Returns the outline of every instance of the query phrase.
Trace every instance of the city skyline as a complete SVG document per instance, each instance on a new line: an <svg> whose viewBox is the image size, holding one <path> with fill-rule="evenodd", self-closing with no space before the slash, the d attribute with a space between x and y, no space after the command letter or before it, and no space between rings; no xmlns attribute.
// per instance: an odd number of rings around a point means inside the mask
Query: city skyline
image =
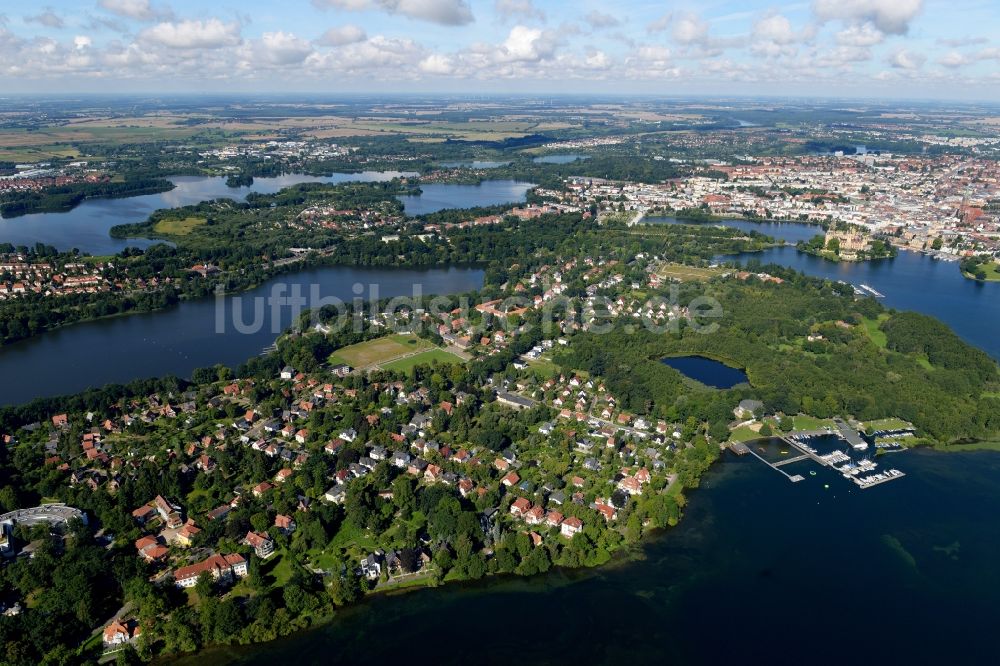
<svg viewBox="0 0 1000 666"><path fill-rule="evenodd" d="M278 12L270 3L248 2L238 8L220 3L208 8L191 1L97 0L85 3L57 2L18 10L0 8L0 83L7 92L295 92L581 93L755 95L996 99L1000 46L988 37L995 22L989 3L974 0L946 3L933 0L818 0L796 3L732 3L636 2L611 9L602 3L525 0L301 0L284 4Z"/></svg>

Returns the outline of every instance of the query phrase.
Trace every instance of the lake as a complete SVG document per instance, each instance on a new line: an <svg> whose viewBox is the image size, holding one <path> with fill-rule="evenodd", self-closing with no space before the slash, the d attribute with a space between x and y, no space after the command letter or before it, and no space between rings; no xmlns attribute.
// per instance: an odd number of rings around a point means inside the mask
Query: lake
<svg viewBox="0 0 1000 666"><path fill-rule="evenodd" d="M670 357L662 359L662 363L677 370L686 376L708 386L723 389L727 389L742 383L748 383L748 378L744 371L727 365L715 360L700 356L683 356L679 357Z"/></svg>
<svg viewBox="0 0 1000 666"><path fill-rule="evenodd" d="M123 316L76 324L0 348L0 405L26 402L34 398L77 392L86 388L169 374L186 377L196 368L222 363L233 367L258 354L292 323L291 307L273 308L259 300L270 296L275 285L286 285L285 296L297 285L303 296L309 298L314 284L321 298L335 297L347 301L355 298L354 285L363 285L362 297L372 300L398 296L412 296L415 285L422 295L463 293L481 288L484 271L474 268L455 268L426 270L374 269L346 267L321 267L275 278L252 290L222 299L224 331L217 332L217 298L183 301L176 307L161 311ZM255 320L257 303L261 303L259 331L244 334L237 331L237 323L246 330ZM234 305L238 306L239 322L232 316Z"/></svg>
<svg viewBox="0 0 1000 666"><path fill-rule="evenodd" d="M552 164L569 164L577 161L589 159L590 155L578 154L552 154L533 158L533 163Z"/></svg>
<svg viewBox="0 0 1000 666"><path fill-rule="evenodd" d="M185 176L168 177L177 186L168 192L124 198L106 199L88 199L70 211L58 213L38 213L7 219L0 218L0 242L32 246L38 242L54 246L61 250L77 249L95 255L115 254L128 247L147 247L159 241L144 239L114 239L107 234L113 226L144 221L154 210L190 205L219 198L242 200L250 193L273 194L286 187L308 182L338 183L351 181L372 182L417 174L404 172L377 172L368 171L352 174L336 174L326 177L292 174L274 177L255 178L252 186L232 188L227 186L225 177Z"/></svg>
<svg viewBox="0 0 1000 666"><path fill-rule="evenodd" d="M447 183L420 184L421 194L400 196L396 197L404 204L405 213L410 216L424 215L447 209L461 209L492 206L501 204L522 203L526 200L526 192L535 185L513 180L486 180L477 185L470 185Z"/></svg>
<svg viewBox="0 0 1000 666"><path fill-rule="evenodd" d="M269 644L207 650L178 664L363 664L413 662L415 646L440 633L446 619L469 618L468 631L450 632L446 645L418 663L457 664L473 660L487 664L714 664L756 662L772 664L843 664L847 658L863 664L996 663L995 608L1000 596L1000 568L995 567L1000 531L991 527L1000 508L1000 454L988 452L961 454L919 450L893 455L892 464L908 474L902 480L861 491L829 469L804 463L818 474L794 484L750 456L727 455L704 476L679 526L651 539L642 550L644 558L596 570L558 571L530 579L508 578L415 591L403 596L375 598L342 612L326 626ZM538 625L535 631L517 631L517 640L482 640L483 630L509 626L515 617Z"/></svg>

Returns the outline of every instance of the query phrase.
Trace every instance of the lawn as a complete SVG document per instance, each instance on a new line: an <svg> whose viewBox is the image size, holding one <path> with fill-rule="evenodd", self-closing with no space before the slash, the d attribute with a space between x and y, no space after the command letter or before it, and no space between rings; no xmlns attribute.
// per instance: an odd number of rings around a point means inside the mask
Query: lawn
<svg viewBox="0 0 1000 666"><path fill-rule="evenodd" d="M706 281L723 273L723 269L697 267L675 264L664 264L657 269L657 274L664 278L685 281Z"/></svg>
<svg viewBox="0 0 1000 666"><path fill-rule="evenodd" d="M153 228L156 233L167 235L188 235L196 228L208 222L205 218L197 217L187 217L182 219L166 219L158 221Z"/></svg>
<svg viewBox="0 0 1000 666"><path fill-rule="evenodd" d="M291 578L293 572L291 562L285 555L284 551L280 551L261 564L261 569L264 574L273 578L273 587L280 588L284 586Z"/></svg>
<svg viewBox="0 0 1000 666"><path fill-rule="evenodd" d="M559 372L559 367L553 361L542 358L528 362L528 370L541 380L545 381L556 376Z"/></svg>
<svg viewBox="0 0 1000 666"><path fill-rule="evenodd" d="M430 364L435 361L445 364L458 363L464 363L464 360L456 355L442 349L434 348L423 352L387 363L382 364L381 367L386 370L405 372L417 365L426 364Z"/></svg>
<svg viewBox="0 0 1000 666"><path fill-rule="evenodd" d="M741 426L730 432L729 441L740 442L744 442L756 439L761 438L761 434L748 426Z"/></svg>
<svg viewBox="0 0 1000 666"><path fill-rule="evenodd" d="M876 319L863 318L863 324L867 333L874 343L880 348L885 349L887 344L887 339L886 334L878 327L890 316L887 314L882 314Z"/></svg>
<svg viewBox="0 0 1000 666"><path fill-rule="evenodd" d="M412 335L404 335L400 334L375 339L341 348L331 354L328 361L333 364L346 364L356 368L362 368L383 363L420 350L434 349L433 345L427 341Z"/></svg>
<svg viewBox="0 0 1000 666"><path fill-rule="evenodd" d="M893 417L868 421L864 423L864 429L867 434L875 431L888 430L899 430L912 429L914 425L902 419Z"/></svg>
<svg viewBox="0 0 1000 666"><path fill-rule="evenodd" d="M835 428L833 421L828 419L820 419L815 417L804 415L796 415L792 417L793 419L793 431L806 431L822 429L827 427L831 428Z"/></svg>

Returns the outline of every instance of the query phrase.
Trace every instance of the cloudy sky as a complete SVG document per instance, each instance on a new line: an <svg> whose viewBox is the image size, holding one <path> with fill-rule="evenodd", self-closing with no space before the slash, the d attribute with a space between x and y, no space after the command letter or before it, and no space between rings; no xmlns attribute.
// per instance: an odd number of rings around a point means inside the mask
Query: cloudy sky
<svg viewBox="0 0 1000 666"><path fill-rule="evenodd" d="M683 2L664 0L276 0L62 0L18 2L0 1L0 92L300 91L305 92L577 92L757 94L989 99L1000 99L1000 15L998 0L806 0L795 2L707 0Z"/></svg>

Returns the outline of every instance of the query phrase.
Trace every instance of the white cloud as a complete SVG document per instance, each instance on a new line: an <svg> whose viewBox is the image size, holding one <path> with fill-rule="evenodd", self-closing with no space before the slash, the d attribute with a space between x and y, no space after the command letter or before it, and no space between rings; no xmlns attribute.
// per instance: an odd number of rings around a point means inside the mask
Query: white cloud
<svg viewBox="0 0 1000 666"><path fill-rule="evenodd" d="M379 10L392 14L398 14L410 18L445 25L457 26L473 23L474 17L467 0L313 0L314 5L321 8L331 8L354 11Z"/></svg>
<svg viewBox="0 0 1000 666"><path fill-rule="evenodd" d="M862 23L869 22L884 33L898 35L906 34L912 21L923 10L923 0L814 0L813 8L819 20L842 20L852 23Z"/></svg>
<svg viewBox="0 0 1000 666"><path fill-rule="evenodd" d="M595 10L588 13L583 19L594 29L602 29L620 26L621 22L619 19L612 15L604 13Z"/></svg>
<svg viewBox="0 0 1000 666"><path fill-rule="evenodd" d="M177 22L163 22L145 30L139 36L140 41L149 42L171 48L181 49L202 48L212 50L241 43L241 26L236 22L224 23L218 19L212 18L205 20L185 20Z"/></svg>
<svg viewBox="0 0 1000 666"><path fill-rule="evenodd" d="M262 33L260 43L262 56L268 63L281 66L302 63L312 52L312 47L308 42L295 36L293 33L275 32Z"/></svg>
<svg viewBox="0 0 1000 666"><path fill-rule="evenodd" d="M885 38L885 34L869 21L861 24L854 24L837 33L836 40L839 44L850 46L868 47L882 43Z"/></svg>
<svg viewBox="0 0 1000 666"><path fill-rule="evenodd" d="M608 70L612 65L612 59L604 52L597 49L590 49L584 59L583 64L586 69L593 70Z"/></svg>
<svg viewBox="0 0 1000 666"><path fill-rule="evenodd" d="M955 51L951 51L940 58L938 62L945 67L956 68L969 64L969 59L964 55Z"/></svg>
<svg viewBox="0 0 1000 666"><path fill-rule="evenodd" d="M894 68L908 70L916 70L921 68L926 60L926 56L920 53L916 53L905 49L900 49L889 58L889 62Z"/></svg>
<svg viewBox="0 0 1000 666"><path fill-rule="evenodd" d="M82 51L87 49L91 46L92 42L89 36L81 35L76 35L73 40L74 46L78 51Z"/></svg>
<svg viewBox="0 0 1000 666"><path fill-rule="evenodd" d="M149 0L99 0L99 6L107 11L120 16L140 21L150 21L172 17L172 11L166 7L159 9L153 7Z"/></svg>
<svg viewBox="0 0 1000 666"><path fill-rule="evenodd" d="M498 17L504 20L511 20L519 17L539 20L544 21L546 17L545 13L536 7L532 0L494 0L494 11Z"/></svg>
<svg viewBox="0 0 1000 666"><path fill-rule="evenodd" d="M544 37L544 32L540 29L519 25L512 28L507 38L500 47L498 56L501 61L522 61L531 62L540 60L551 55L553 47L550 41Z"/></svg>
<svg viewBox="0 0 1000 666"><path fill-rule="evenodd" d="M788 18L780 14L770 14L759 19L755 22L751 33L750 50L753 54L771 58L776 58L782 56L793 56L798 52L797 44L810 39L814 36L814 31L810 28L800 31L796 31Z"/></svg>
<svg viewBox="0 0 1000 666"><path fill-rule="evenodd" d="M365 30L357 25L345 24L345 25L333 27L327 30L316 42L328 46L340 46L364 41L368 38Z"/></svg>
<svg viewBox="0 0 1000 666"><path fill-rule="evenodd" d="M767 41L782 45L790 44L798 41L798 37L795 32L789 20L784 16L779 13L759 19L753 26L752 37L755 40Z"/></svg>
<svg viewBox="0 0 1000 666"><path fill-rule="evenodd" d="M684 14L673 18L672 22L673 26L671 34L674 40L681 44L687 45L692 44L704 44L708 39L709 26L708 23L695 14Z"/></svg>
<svg viewBox="0 0 1000 666"><path fill-rule="evenodd" d="M43 12L37 15L24 17L26 21L38 23L46 27L58 29L64 27L65 24L62 18L54 13L51 8L46 8Z"/></svg>
<svg viewBox="0 0 1000 666"><path fill-rule="evenodd" d="M433 75L448 75L453 73L455 69L453 62L448 56L440 54L433 54L421 60L418 66L421 72Z"/></svg>

